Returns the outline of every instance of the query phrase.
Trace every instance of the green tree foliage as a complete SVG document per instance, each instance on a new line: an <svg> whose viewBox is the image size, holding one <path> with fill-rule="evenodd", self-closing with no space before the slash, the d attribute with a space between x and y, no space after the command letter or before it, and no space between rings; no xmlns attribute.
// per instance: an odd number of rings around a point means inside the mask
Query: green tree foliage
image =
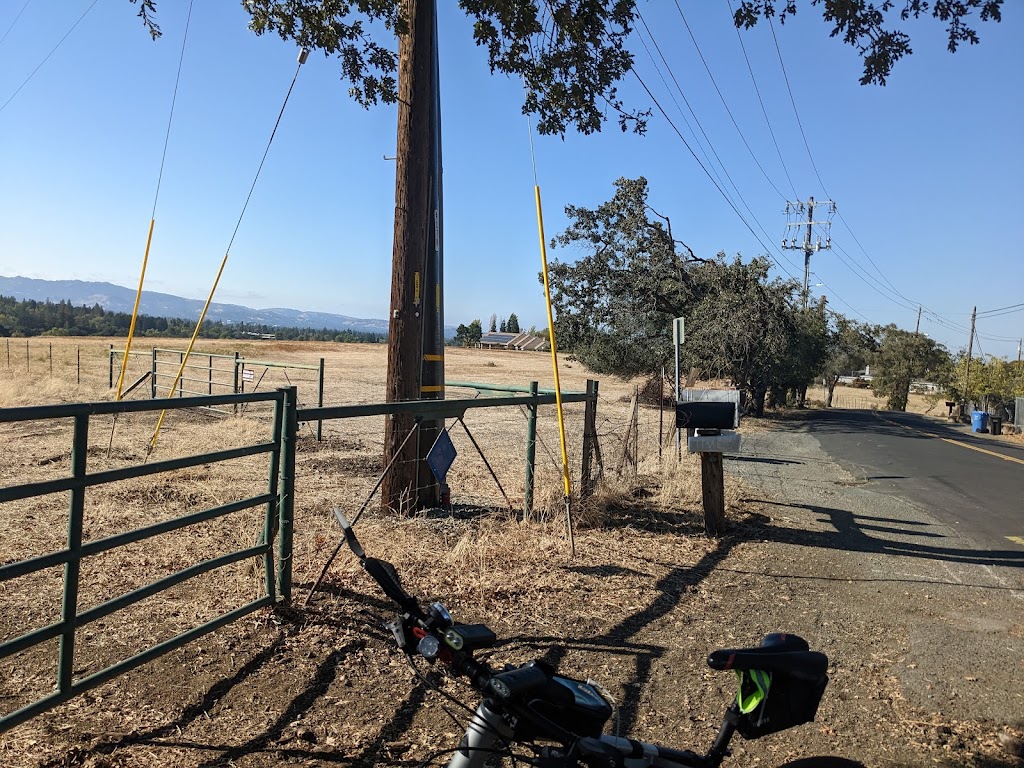
<svg viewBox="0 0 1024 768"><path fill-rule="evenodd" d="M581 254L574 263L554 261L548 268L559 344L595 371L626 377L655 374L674 357L671 332L673 317L685 317L687 332L682 361L714 377L727 378L747 392L753 412L762 413L768 390L803 389L824 363L827 336L823 307L805 314L796 309L799 286L795 281L769 278L770 260L761 257L745 263L739 258L698 259L672 236L668 218L654 212L647 203L648 185L642 178L616 180L614 197L594 210L568 205L569 227L553 240L552 247L574 246Z"/></svg>
<svg viewBox="0 0 1024 768"><path fill-rule="evenodd" d="M832 25L831 37L840 37L848 44L856 48L862 58L864 67L860 83L884 85L895 63L912 52L910 36L899 26L904 22L924 16L930 16L946 24L949 52L955 52L962 43L977 44L981 39L968 22L976 11L981 21L1001 21L1002 0L914 0L869 2L865 0L810 0L811 5L823 5L823 19ZM798 0L742 0L734 14L734 21L737 27L751 28L761 19L778 15L780 22L785 23L786 18L797 12Z"/></svg>
<svg viewBox="0 0 1024 768"><path fill-rule="evenodd" d="M475 319L467 325L461 323L457 328L454 343L461 346L470 346L479 342L482 336L482 325L480 319Z"/></svg>
<svg viewBox="0 0 1024 768"><path fill-rule="evenodd" d="M825 356L821 371L827 391L825 407L831 407L835 387L840 377L864 370L870 363L877 349L877 343L874 330L871 326L853 321L841 316L837 316L833 327L829 330Z"/></svg>
<svg viewBox="0 0 1024 768"><path fill-rule="evenodd" d="M944 347L925 335L906 331L891 324L878 329L879 344L872 361L873 385L874 394L887 397L887 407L891 410L905 411L911 384L915 379L924 379L944 384L949 380L951 365L949 353Z"/></svg>
<svg viewBox="0 0 1024 768"><path fill-rule="evenodd" d="M993 356L975 358L970 361L970 385L966 387L967 365L966 353L957 357L951 371L946 392L950 399L958 402L968 397L985 409L991 408L998 409L1010 404L1017 397L1024 397L1024 363L1004 360Z"/></svg>
<svg viewBox="0 0 1024 768"><path fill-rule="evenodd" d="M521 331L517 315L515 313L511 313L508 318L506 328L508 333L520 333Z"/></svg>
<svg viewBox="0 0 1024 768"><path fill-rule="evenodd" d="M649 112L627 112L617 95L616 85L632 67L633 55L624 47L639 13L635 0L460 0L459 7L474 21L473 40L486 51L490 70L521 79L527 85L523 112L537 116L541 134L564 134L568 127L587 134L600 130L608 112L615 114L621 128L644 132ZM401 0L241 0L250 17L250 27L258 36L269 32L340 61L342 79L348 82L350 95L363 106L397 101L397 55L384 42L374 39L373 32L382 27L387 37L408 32ZM823 5L823 19L832 26L831 34L857 49L865 64L861 82L884 85L895 63L912 52L909 35L902 28L908 20L930 16L946 24L949 51L956 51L961 43L976 44L981 38L968 23L976 13L980 21L1000 21L1003 0L879 0L809 0L811 5ZM737 27L749 28L777 14L782 22L797 11L799 0L741 0L733 18ZM130 0L139 7L138 14L154 40L162 35L156 19L156 0Z"/></svg>
<svg viewBox="0 0 1024 768"><path fill-rule="evenodd" d="M98 305L77 307L66 301L57 302L28 300L20 301L13 298L0 296L0 336L127 336L131 320L130 313L108 312ZM224 323L220 321L206 321L199 334L201 338L245 339L257 335L274 335L276 339L289 340L377 343L384 340L386 335L352 330L293 328L285 328L253 323ZM136 324L136 335L184 338L190 338L194 331L196 321L187 319L154 317L140 314Z"/></svg>
<svg viewBox="0 0 1024 768"><path fill-rule="evenodd" d="M812 362L796 364L795 360L802 349L817 348L803 334L811 334L817 324L801 320L797 304L799 285L795 280L769 279L769 259L759 257L746 264L737 257L729 262L721 255L714 261L700 265L692 270L699 287L700 300L685 313L687 333L683 359L686 365L699 368L712 377L729 379L746 394L747 410L758 416L763 414L767 392L806 384L810 377L805 373L814 367Z"/></svg>
<svg viewBox="0 0 1024 768"><path fill-rule="evenodd" d="M617 179L613 198L593 210L570 205L565 210L570 223L566 230L552 240L552 248L571 246L582 254L574 263L555 261L548 265L553 307L557 314L556 331L560 347L569 350L597 373L612 373L623 377L651 373L672 357L671 339L665 335L673 317L681 316L693 298L686 264L693 254L678 252L666 226L647 215L653 212L647 203L648 185L646 178Z"/></svg>
<svg viewBox="0 0 1024 768"><path fill-rule="evenodd" d="M497 332L498 327L497 314L492 313L489 320L489 324L488 331L492 333Z"/></svg>
<svg viewBox="0 0 1024 768"><path fill-rule="evenodd" d="M490 70L521 79L527 88L522 112L536 116L539 133L561 135L570 127L585 134L599 131L609 111L615 113L623 130L630 127L642 133L646 113L628 113L617 96L615 85L630 69L634 60L623 44L631 32L635 13L634 0L563 0L553 3L540 3L530 0L460 0L459 6L473 21L473 40L486 51ZM242 0L251 18L250 27L257 35L272 32L305 48L339 58L343 79L350 84L350 95L363 106L397 101L397 57L385 44L373 38L372 28L382 26L388 34L405 34L408 29L401 0L357 0L348 3L325 0Z"/></svg>

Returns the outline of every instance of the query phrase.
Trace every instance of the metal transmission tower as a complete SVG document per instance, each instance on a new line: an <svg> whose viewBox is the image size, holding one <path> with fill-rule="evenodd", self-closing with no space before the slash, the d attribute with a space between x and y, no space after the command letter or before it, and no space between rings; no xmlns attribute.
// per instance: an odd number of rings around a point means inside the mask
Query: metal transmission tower
<svg viewBox="0 0 1024 768"><path fill-rule="evenodd" d="M827 250L831 248L830 230L832 217L836 212L836 205L832 200L817 201L811 196L806 203L801 201L791 202L787 201L785 210L787 215L786 234L790 233L791 228L805 228L804 240L799 243L797 237L783 237L782 248L792 250L803 250L805 258L805 264L802 297L803 310L808 308L810 261L811 254L823 249ZM827 210L827 218L822 221L814 221L815 208ZM812 229L816 226L825 230L825 239L823 243L820 233L816 238ZM806 220L801 218L806 215Z"/></svg>

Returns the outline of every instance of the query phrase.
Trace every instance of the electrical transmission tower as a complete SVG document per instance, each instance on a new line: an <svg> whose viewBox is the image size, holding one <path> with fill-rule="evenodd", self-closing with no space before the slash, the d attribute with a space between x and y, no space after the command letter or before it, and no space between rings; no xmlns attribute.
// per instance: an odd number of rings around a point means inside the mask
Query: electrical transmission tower
<svg viewBox="0 0 1024 768"><path fill-rule="evenodd" d="M830 200L816 202L811 196L806 203L801 201L791 202L787 201L785 210L787 215L786 234L790 234L790 229L805 227L803 242L799 242L797 237L783 237L782 249L800 250L804 252L805 260L802 301L804 311L808 308L810 263L811 254L823 249L827 250L831 248L830 230L832 217L836 212L836 204ZM820 221L814 221L815 208L827 210L827 219ZM813 230L815 226L825 229L825 238L824 243L820 234L815 237ZM806 216L806 221L801 217Z"/></svg>

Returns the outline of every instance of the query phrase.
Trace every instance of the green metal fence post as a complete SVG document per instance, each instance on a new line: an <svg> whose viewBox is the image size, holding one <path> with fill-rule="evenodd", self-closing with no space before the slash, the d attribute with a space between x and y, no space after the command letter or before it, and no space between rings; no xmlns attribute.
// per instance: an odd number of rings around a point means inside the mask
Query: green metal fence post
<svg viewBox="0 0 1024 768"><path fill-rule="evenodd" d="M271 442L276 446L270 457L268 488L268 494L274 500L268 501L263 528L262 544L267 548L263 557L265 569L265 586L268 597L276 601L276 591L274 561L274 537L280 531L279 520L279 499L280 495L279 480L281 466L283 426L285 411L284 394L274 402L273 429Z"/></svg>
<svg viewBox="0 0 1024 768"><path fill-rule="evenodd" d="M582 455L581 478L580 486L581 498L587 498L593 493L594 481L592 475L592 459L594 444L596 440L596 415L598 400L598 381L588 379L586 388L587 396L585 407Z"/></svg>
<svg viewBox="0 0 1024 768"><path fill-rule="evenodd" d="M73 677L74 661L75 629L78 593L84 510L86 466L89 418L88 414L79 414L74 417L74 429L72 453L72 473L75 483L71 490L67 544L70 559L65 563L64 576L64 589L62 609L62 623L64 627L59 643L57 682L58 689L62 694L70 691Z"/></svg>
<svg viewBox="0 0 1024 768"><path fill-rule="evenodd" d="M298 429L297 410L297 388L293 386L284 389L284 408L281 445L279 492L279 543L278 566L278 592L283 602L290 602L292 582L292 554L294 510L295 464L296 442Z"/></svg>
<svg viewBox="0 0 1024 768"><path fill-rule="evenodd" d="M213 381L213 358L212 354L208 356L208 394L212 395Z"/></svg>
<svg viewBox="0 0 1024 768"><path fill-rule="evenodd" d="M114 383L113 373L114 369L114 345L110 343L108 354L109 382L109 388L114 388Z"/></svg>
<svg viewBox="0 0 1024 768"><path fill-rule="evenodd" d="M533 510L534 487L538 407L537 395L539 386L537 381L532 381L530 385L530 394L533 399L531 404L527 405L528 414L525 479L524 486L524 517L530 515Z"/></svg>
<svg viewBox="0 0 1024 768"><path fill-rule="evenodd" d="M157 399L157 350L154 346L151 353L151 374L150 378L151 388L151 399Z"/></svg>
<svg viewBox="0 0 1024 768"><path fill-rule="evenodd" d="M324 358L319 358L318 383L318 407L323 408L324 379ZM318 420L317 435L317 441L322 442L323 419Z"/></svg>
<svg viewBox="0 0 1024 768"><path fill-rule="evenodd" d="M239 354L236 350L234 353L233 372L232 394L239 394ZM236 415L238 412L238 405L236 402L233 406L233 411Z"/></svg>

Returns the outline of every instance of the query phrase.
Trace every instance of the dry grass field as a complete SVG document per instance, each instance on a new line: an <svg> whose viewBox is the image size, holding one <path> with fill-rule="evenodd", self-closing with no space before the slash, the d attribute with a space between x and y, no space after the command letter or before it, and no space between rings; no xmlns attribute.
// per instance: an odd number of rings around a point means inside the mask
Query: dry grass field
<svg viewBox="0 0 1024 768"><path fill-rule="evenodd" d="M733 478L726 478L731 535L717 542L703 537L698 463L687 455L677 462L670 443L659 460L659 409L639 408L639 466L617 473L635 383L602 378L597 422L606 476L593 502L578 510L577 558L569 557L562 505L557 424L553 407L541 409L538 454L537 515L528 521L507 511L522 505L526 418L517 408L470 410L465 420L504 489L504 496L460 426L450 429L460 455L449 477L456 512L401 519L381 516L373 503L358 528L366 550L395 564L410 591L425 601L441 599L462 622L487 622L503 641L491 658L495 664L545 656L569 672L603 680L623 706L623 727L632 735L684 747L706 748L732 692L733 679L705 668L703 658L712 647L756 643L761 633L783 628L833 643L846 630L827 624L813 594L763 579L756 546L770 514ZM0 766L14 768L268 768L272 766L419 765L432 753L456 746L459 736L440 699L418 684L382 629L392 610L347 551L337 558L321 590L305 605L313 580L339 538L332 507L355 510L364 502L381 470L383 419L367 418L325 423L322 443L313 424L303 425L297 447L294 605L255 613L0 736ZM184 583L81 630L74 672L77 679L262 594L253 562L242 562ZM264 455L93 488L86 494L85 541L265 492L268 466ZM199 561L254 543L263 511L253 509L85 560L79 606L85 609ZM23 339L0 349L0 408L109 399L107 340L53 339L32 339L26 366ZM308 364L325 358L325 405L383 401L386 356L384 345L203 341L201 351ZM1 424L0 487L70 474L71 420ZM152 458L157 460L261 442L270 436L270 420L257 408L237 417L171 410ZM0 565L63 548L67 523L67 494L0 504ZM59 619L62 572L57 568L0 584L0 641ZM838 700L826 697L817 723L760 743L736 743L737 765L772 765L796 756L842 751L835 724L849 715ZM448 380L552 386L548 355L450 349L446 361ZM142 463L156 414L92 418L87 461L90 471ZM57 641L53 642L0 661L0 711L9 712L53 690ZM315 373L256 368L260 390L295 384L302 405L316 405ZM566 424L574 482L579 474L583 405L569 405ZM865 701L891 700L893 681L882 675L855 681ZM584 389L589 374L579 363L562 360L563 389ZM474 703L467 688L431 676L446 691ZM132 358L127 382L146 373L148 360ZM146 340L139 347L182 348L180 340ZM473 397L474 391L449 389L448 397ZM849 673L841 669L837 686L850 686Z"/></svg>

